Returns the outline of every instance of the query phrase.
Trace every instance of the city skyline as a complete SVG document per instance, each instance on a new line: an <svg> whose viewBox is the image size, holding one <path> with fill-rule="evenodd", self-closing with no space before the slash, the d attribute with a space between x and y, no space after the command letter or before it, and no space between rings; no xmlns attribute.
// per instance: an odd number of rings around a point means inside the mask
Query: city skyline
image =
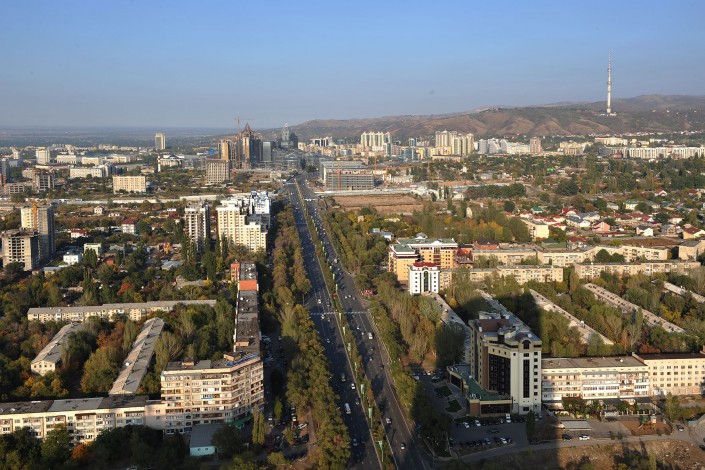
<svg viewBox="0 0 705 470"><path fill-rule="evenodd" d="M360 1L350 6L314 2L303 5L210 3L206 6L184 3L63 5L39 1L9 5L5 10L7 25L0 33L5 71L0 78L1 126L84 126L203 127L232 128L237 117L257 129L280 127L283 122L297 124L313 119L343 119L411 114L439 114L466 111L485 106L520 106L572 101L605 100L605 64L612 53L612 100L647 94L703 95L704 65L695 59L705 36L697 23L705 11L705 5L681 0L665 9L658 2L597 2L587 9L557 2L449 5L440 10L419 2L382 4ZM228 18L248 18L225 29L216 26Z"/></svg>

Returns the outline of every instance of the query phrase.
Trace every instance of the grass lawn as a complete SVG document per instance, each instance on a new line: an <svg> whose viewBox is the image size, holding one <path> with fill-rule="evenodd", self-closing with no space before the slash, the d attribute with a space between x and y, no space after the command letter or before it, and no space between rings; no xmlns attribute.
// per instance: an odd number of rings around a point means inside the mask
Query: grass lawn
<svg viewBox="0 0 705 470"><path fill-rule="evenodd" d="M447 412L455 412L460 411L462 407L461 406L458 402L456 399L452 400L448 403L448 407L446 409Z"/></svg>

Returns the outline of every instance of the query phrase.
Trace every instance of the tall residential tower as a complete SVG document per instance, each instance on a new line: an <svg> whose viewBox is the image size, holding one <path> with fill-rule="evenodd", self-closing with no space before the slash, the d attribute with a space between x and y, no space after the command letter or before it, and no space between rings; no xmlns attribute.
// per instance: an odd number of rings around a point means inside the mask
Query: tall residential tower
<svg viewBox="0 0 705 470"><path fill-rule="evenodd" d="M611 55L608 60L608 68L607 91L607 103L606 112L607 116L612 114L611 109L611 87L612 83L611 78Z"/></svg>

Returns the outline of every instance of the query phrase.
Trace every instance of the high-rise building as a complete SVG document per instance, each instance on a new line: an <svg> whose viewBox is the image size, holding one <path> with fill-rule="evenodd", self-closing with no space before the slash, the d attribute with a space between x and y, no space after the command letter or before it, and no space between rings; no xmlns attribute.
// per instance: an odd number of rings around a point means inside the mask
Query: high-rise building
<svg viewBox="0 0 705 470"><path fill-rule="evenodd" d="M494 412L526 413L530 411L539 412L541 407L542 342L521 320L496 301L490 297L492 306L499 312L478 312L478 318L469 322L471 332L470 353L471 374L480 386L485 390L512 397L510 409L498 409Z"/></svg>
<svg viewBox="0 0 705 470"><path fill-rule="evenodd" d="M155 150L159 151L167 149L166 148L166 137L164 133L160 132L159 132L155 134Z"/></svg>
<svg viewBox="0 0 705 470"><path fill-rule="evenodd" d="M236 197L221 201L221 205L216 208L217 214L217 235L220 240L224 239L232 246L242 245L250 251L266 250L267 244L267 235L270 222L270 201L268 193L264 192L254 192L248 197Z"/></svg>
<svg viewBox="0 0 705 470"><path fill-rule="evenodd" d="M40 205L34 204L30 206L23 206L21 209L21 225L22 229L31 229L38 231L38 253L40 261L50 261L55 252L54 209L52 205Z"/></svg>
<svg viewBox="0 0 705 470"><path fill-rule="evenodd" d="M36 162L38 165L42 165L51 163L51 150L43 147L41 147L36 149Z"/></svg>
<svg viewBox="0 0 705 470"><path fill-rule="evenodd" d="M361 134L360 143L362 147L369 148L374 151L385 151L387 148L387 144L391 143L391 134L388 132L365 132Z"/></svg>
<svg viewBox="0 0 705 470"><path fill-rule="evenodd" d="M184 230L189 239L195 244L199 252L203 251L205 243L209 243L210 239L210 207L208 203L204 202L201 202L188 205L185 209L184 218Z"/></svg>
<svg viewBox="0 0 705 470"><path fill-rule="evenodd" d="M7 158L4 158L0 159L0 186L4 185L5 184L9 181L9 162Z"/></svg>
<svg viewBox="0 0 705 470"><path fill-rule="evenodd" d="M529 152L532 154L538 154L542 152L542 148L541 139L540 137L532 137L530 140L529 148Z"/></svg>
<svg viewBox="0 0 705 470"><path fill-rule="evenodd" d="M249 125L248 122L239 136L239 148L237 165L236 168L250 168L261 161L261 140L258 134L253 131Z"/></svg>
<svg viewBox="0 0 705 470"><path fill-rule="evenodd" d="M269 164L273 162L273 141L264 141L262 143L261 162Z"/></svg>
<svg viewBox="0 0 705 470"><path fill-rule="evenodd" d="M466 156L470 156L474 150L474 136L471 132L467 134L457 134L452 136L450 140L451 153L454 155Z"/></svg>
<svg viewBox="0 0 705 470"><path fill-rule="evenodd" d="M230 178L231 161L214 159L206 159L206 184L219 184L229 180Z"/></svg>
<svg viewBox="0 0 705 470"><path fill-rule="evenodd" d="M29 271L38 267L39 260L38 237L36 230L6 230L0 234L2 241L2 256L5 267L10 263L17 262L23 264L24 270Z"/></svg>
<svg viewBox="0 0 705 470"><path fill-rule="evenodd" d="M235 160L236 155L235 154L235 146L233 140L229 139L223 139L219 141L218 149L218 153L221 160L226 161L231 161Z"/></svg>
<svg viewBox="0 0 705 470"><path fill-rule="evenodd" d="M55 184L55 178L53 173L42 171L37 171L34 176L34 189L38 192L42 192L47 191L54 188Z"/></svg>

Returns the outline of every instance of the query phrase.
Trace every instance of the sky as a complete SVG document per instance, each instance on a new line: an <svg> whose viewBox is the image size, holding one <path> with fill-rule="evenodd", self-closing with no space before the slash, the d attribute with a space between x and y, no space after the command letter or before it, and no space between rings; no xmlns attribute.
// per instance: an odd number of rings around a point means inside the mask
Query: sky
<svg viewBox="0 0 705 470"><path fill-rule="evenodd" d="M611 52L613 68L613 99L649 94L705 95L705 1L445 1L214 1L126 1L21 1L4 2L0 23L0 127L154 127L235 128L237 117L259 130L316 119L339 119L460 112L488 106L516 106L605 99L607 59Z"/></svg>

